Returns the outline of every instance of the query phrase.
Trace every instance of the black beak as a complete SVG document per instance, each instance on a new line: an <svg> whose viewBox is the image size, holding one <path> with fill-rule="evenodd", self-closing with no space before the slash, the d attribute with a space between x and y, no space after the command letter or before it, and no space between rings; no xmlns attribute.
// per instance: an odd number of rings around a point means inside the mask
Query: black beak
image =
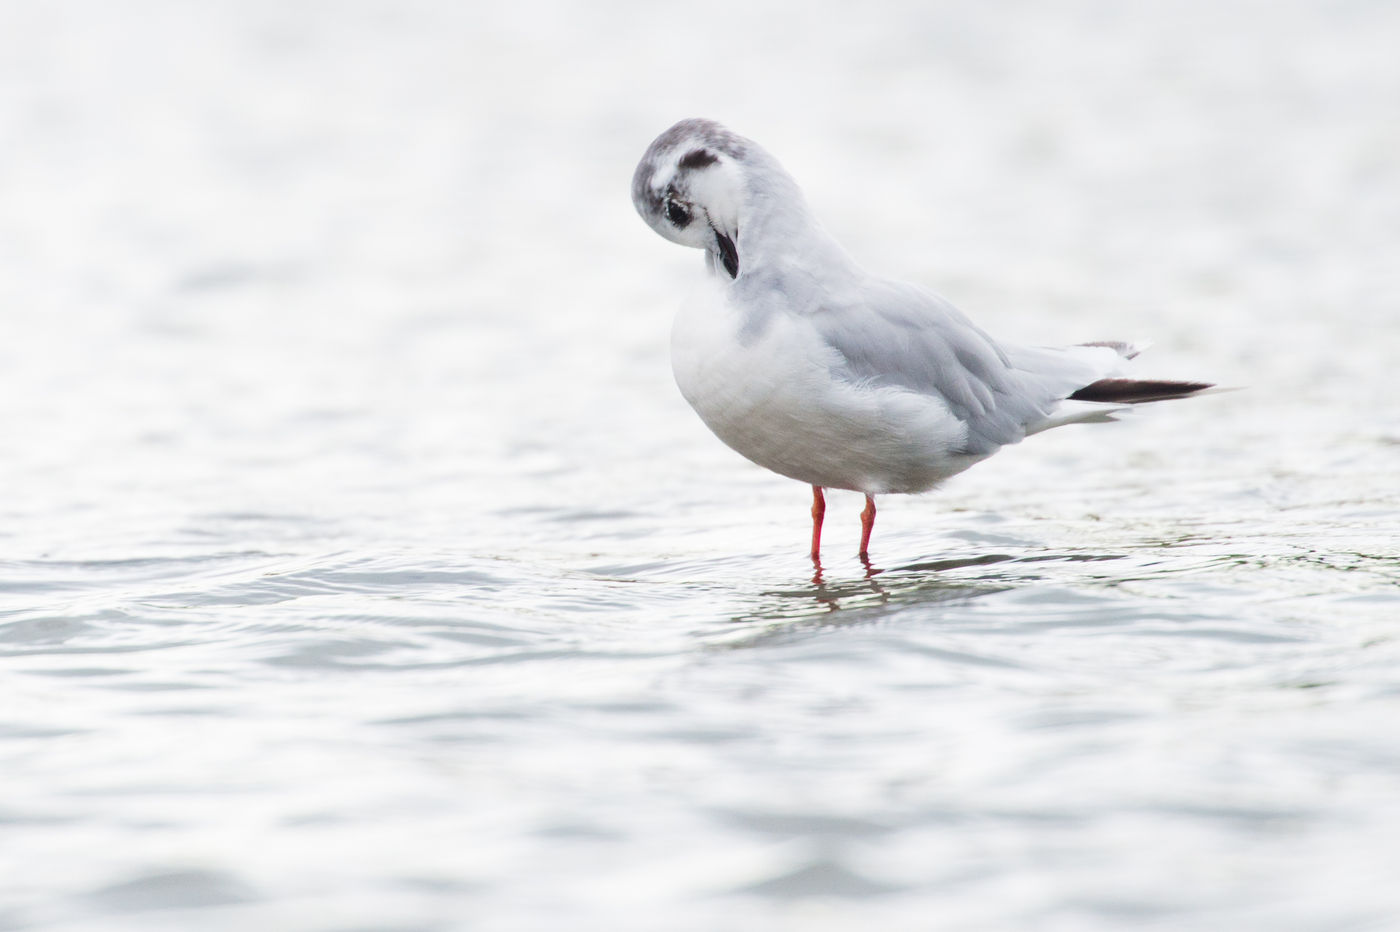
<svg viewBox="0 0 1400 932"><path fill-rule="evenodd" d="M715 230L716 242L716 247L725 269L732 279L737 278L739 267L739 260L736 247L732 239L723 233Z"/></svg>

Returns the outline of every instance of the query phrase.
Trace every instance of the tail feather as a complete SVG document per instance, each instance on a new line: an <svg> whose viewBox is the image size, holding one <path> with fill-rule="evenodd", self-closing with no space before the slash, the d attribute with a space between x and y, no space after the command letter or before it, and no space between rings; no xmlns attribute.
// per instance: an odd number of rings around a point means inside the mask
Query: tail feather
<svg viewBox="0 0 1400 932"><path fill-rule="evenodd" d="M1130 360L1135 358L1146 348L1148 344L1135 344L1118 341L1094 341L1077 345L1088 347L1100 347L1112 349L1122 358Z"/></svg>
<svg viewBox="0 0 1400 932"><path fill-rule="evenodd" d="M1212 387L1211 383L1182 381L1146 380L1116 377L1100 379L1070 394L1067 400L1121 404L1134 404L1187 397Z"/></svg>

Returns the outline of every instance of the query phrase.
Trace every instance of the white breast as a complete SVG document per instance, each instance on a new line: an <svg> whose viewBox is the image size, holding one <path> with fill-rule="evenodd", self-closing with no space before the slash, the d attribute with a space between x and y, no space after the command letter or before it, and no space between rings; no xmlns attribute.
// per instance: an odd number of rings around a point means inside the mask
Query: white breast
<svg viewBox="0 0 1400 932"><path fill-rule="evenodd" d="M744 333L744 316L730 301L723 286L708 288L679 312L672 331L672 366L680 391L712 431L726 444L750 460L784 476L816 485L871 493L924 491L982 458L953 453L966 438L966 428L940 399L897 388L872 388L839 377L840 358L799 315L776 311L754 333Z"/></svg>

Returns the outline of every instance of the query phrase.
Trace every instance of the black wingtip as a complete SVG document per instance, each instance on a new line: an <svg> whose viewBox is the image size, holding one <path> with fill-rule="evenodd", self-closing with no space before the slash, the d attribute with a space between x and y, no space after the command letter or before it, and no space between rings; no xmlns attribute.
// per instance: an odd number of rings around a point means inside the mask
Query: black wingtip
<svg viewBox="0 0 1400 932"><path fill-rule="evenodd" d="M1069 400L1126 404L1133 404L1187 397L1213 387L1211 383L1182 381L1144 380L1121 378L1105 378L1092 383L1068 396Z"/></svg>

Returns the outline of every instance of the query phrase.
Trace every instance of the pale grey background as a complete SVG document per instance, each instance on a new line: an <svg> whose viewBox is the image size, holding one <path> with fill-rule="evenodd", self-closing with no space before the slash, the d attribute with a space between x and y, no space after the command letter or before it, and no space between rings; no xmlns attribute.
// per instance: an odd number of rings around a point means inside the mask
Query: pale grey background
<svg viewBox="0 0 1400 932"><path fill-rule="evenodd" d="M1400 227L1400 6L1382 2L1051 2L842 4L83 2L0 5L0 929L856 929L1383 928L1400 920L1400 697L1397 693ZM1032 342L1152 339L1143 372L1246 386L1109 427L1068 428L1007 451L926 498L885 500L870 581L855 559L857 497L832 496L825 583L814 586L805 552L807 489L749 466L710 437L672 387L665 353L671 312L701 260L648 232L627 201L632 165L654 135L682 116L713 116L760 140L796 174L823 220L869 267L937 287L994 334Z"/></svg>

